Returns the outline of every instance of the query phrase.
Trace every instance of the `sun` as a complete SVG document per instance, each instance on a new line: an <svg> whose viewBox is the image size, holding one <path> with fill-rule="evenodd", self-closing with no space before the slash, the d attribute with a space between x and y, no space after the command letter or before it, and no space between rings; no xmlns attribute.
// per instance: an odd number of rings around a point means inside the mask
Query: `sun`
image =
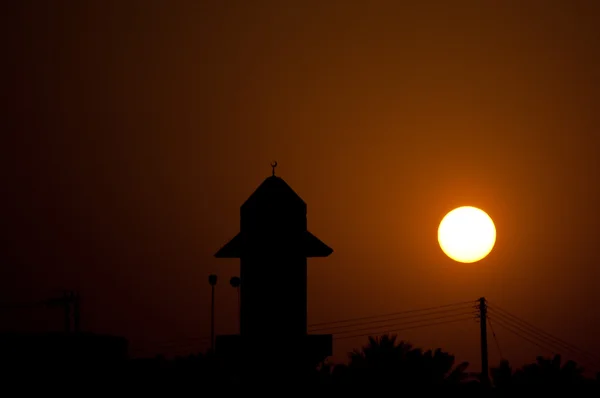
<svg viewBox="0 0 600 398"><path fill-rule="evenodd" d="M492 250L496 241L496 229L493 221L489 215L482 210L471 206L463 206L450 211L442 220L438 229L438 241L443 252L449 257L457 262L466 263L473 263L481 260L487 256Z"/></svg>

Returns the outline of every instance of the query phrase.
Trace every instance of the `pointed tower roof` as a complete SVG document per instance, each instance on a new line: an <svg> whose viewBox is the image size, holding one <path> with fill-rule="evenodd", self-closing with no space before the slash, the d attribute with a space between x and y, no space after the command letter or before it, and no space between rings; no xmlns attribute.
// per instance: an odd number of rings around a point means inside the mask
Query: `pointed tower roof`
<svg viewBox="0 0 600 398"><path fill-rule="evenodd" d="M273 174L264 180L243 204L240 209L240 233L218 251L215 256L222 258L238 258L244 255L250 247L257 247L255 238L268 243L275 251L281 249L283 241L294 241L295 247L300 247L303 254L307 257L326 257L334 251L307 230L307 205L297 193L282 179L275 174L276 161L272 165ZM278 244L270 245L277 240Z"/></svg>
<svg viewBox="0 0 600 398"><path fill-rule="evenodd" d="M265 179L244 203L241 207L243 211L250 208L259 207L263 205L267 205L271 206L275 204L278 206L306 207L306 203L302 199L282 178L273 175Z"/></svg>

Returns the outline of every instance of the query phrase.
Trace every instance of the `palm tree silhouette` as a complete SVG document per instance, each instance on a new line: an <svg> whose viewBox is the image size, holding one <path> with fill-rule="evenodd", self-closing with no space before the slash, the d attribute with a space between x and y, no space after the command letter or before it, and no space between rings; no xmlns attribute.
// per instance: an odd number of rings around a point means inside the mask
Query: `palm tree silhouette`
<svg viewBox="0 0 600 398"><path fill-rule="evenodd" d="M546 358L541 356L537 357L536 362L525 366L514 374L515 380L520 384L524 384L540 386L545 386L552 388L566 386L574 386L586 381L583 374L584 370L576 362L569 360L563 364L560 355L556 355L552 358Z"/></svg>
<svg viewBox="0 0 600 398"><path fill-rule="evenodd" d="M424 351L414 347L409 343L402 341L397 342L397 335L384 335L380 337L369 337L369 342L359 350L355 350L349 354L350 360L348 368L352 377L358 380L380 383L400 382L418 385L423 387L444 384L460 384L468 378L466 371L469 364L464 362L455 366L455 357L439 349Z"/></svg>

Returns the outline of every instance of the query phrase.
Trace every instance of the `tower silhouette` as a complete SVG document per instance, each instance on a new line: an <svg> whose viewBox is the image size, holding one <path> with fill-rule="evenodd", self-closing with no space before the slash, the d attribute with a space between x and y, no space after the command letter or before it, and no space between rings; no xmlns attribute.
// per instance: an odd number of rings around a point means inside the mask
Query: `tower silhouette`
<svg viewBox="0 0 600 398"><path fill-rule="evenodd" d="M273 166L273 175L267 178L240 208L240 232L214 255L218 258L240 258L240 335L217 337L217 352L233 352L245 354L258 350L267 357L274 355L280 356L283 350L302 354L303 358L297 358L298 363L315 364L332 354L332 335L307 335L307 257L328 257L334 251L307 230L307 205L282 178L275 175L276 162Z"/></svg>

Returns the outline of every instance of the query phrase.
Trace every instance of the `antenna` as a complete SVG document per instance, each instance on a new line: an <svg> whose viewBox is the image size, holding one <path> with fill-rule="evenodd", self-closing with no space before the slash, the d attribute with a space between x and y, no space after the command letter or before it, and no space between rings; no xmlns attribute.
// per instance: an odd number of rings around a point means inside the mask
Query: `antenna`
<svg viewBox="0 0 600 398"><path fill-rule="evenodd" d="M61 308L63 312L64 331L68 333L72 331L79 332L80 330L80 295L78 291L72 290L64 290L60 296L50 297L52 298L34 302L17 303L7 304L0 304L0 310L5 309L47 308Z"/></svg>

